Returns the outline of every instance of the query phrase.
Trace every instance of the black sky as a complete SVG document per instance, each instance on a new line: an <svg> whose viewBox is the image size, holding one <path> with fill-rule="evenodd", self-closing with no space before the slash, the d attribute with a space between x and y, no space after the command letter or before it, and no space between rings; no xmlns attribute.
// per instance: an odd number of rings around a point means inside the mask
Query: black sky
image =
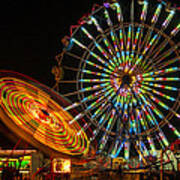
<svg viewBox="0 0 180 180"><path fill-rule="evenodd" d="M52 86L53 82L53 77L51 73L51 69L54 63L55 63L54 58L57 53L61 51L62 47L61 42L61 38L69 34L69 29L71 25L75 24L82 15L88 12L91 8L93 3L98 2L103 2L96 0L81 0L71 1L63 0L41 1L28 1L6 0L6 2L0 3L0 69L4 69L17 71L23 73L32 77L47 85Z"/></svg>

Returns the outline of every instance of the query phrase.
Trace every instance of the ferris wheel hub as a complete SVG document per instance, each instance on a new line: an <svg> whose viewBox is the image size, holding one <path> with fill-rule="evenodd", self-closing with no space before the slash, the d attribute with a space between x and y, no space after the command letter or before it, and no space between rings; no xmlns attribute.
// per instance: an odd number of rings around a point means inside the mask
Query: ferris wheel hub
<svg viewBox="0 0 180 180"><path fill-rule="evenodd" d="M129 86L131 84L132 80L131 76L127 74L125 74L122 78L122 84L124 84L125 86L125 84Z"/></svg>

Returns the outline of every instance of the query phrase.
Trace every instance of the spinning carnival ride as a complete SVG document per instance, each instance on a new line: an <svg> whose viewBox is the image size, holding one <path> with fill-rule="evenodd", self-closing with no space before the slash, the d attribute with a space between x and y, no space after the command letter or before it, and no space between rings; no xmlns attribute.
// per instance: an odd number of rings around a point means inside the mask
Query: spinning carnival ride
<svg viewBox="0 0 180 180"><path fill-rule="evenodd" d="M69 112L75 108L79 109L79 113L67 123L71 126L84 118L87 122L82 124L82 128L77 132L77 136L81 136L90 127L94 132L88 137L92 145L94 140L98 141L97 153L104 153L114 158L122 155L128 161L132 156L139 155L139 162L143 160L143 166L148 164L147 158L151 156L157 157L158 150L163 149L170 145L173 141L180 137L179 128L180 111L179 107L180 103L180 54L180 45L179 41L180 35L180 14L179 9L174 4L159 0L142 0L136 1L132 0L122 1L109 1L104 3L103 6L98 5L94 5L91 12L81 18L76 26L71 26L71 33L70 37L65 37L62 41L65 46L63 52L57 56L58 65L56 68L56 86L67 97L71 99L73 103L64 109ZM64 79L58 78L58 70L64 70Z"/></svg>
<svg viewBox="0 0 180 180"><path fill-rule="evenodd" d="M77 136L76 134L81 130L81 125L77 122L73 124L69 124L75 114L78 112L74 110L68 112L64 110L63 106L68 106L70 103L60 95L54 91L47 87L28 77L21 74L16 73L8 71L0 71L0 98L1 102L0 107L0 116L5 125L21 138L33 146L34 146L41 150L46 154L52 157L58 156L69 158L78 157L78 162L80 157L87 155L89 152L89 141L85 132L82 131L81 135Z"/></svg>

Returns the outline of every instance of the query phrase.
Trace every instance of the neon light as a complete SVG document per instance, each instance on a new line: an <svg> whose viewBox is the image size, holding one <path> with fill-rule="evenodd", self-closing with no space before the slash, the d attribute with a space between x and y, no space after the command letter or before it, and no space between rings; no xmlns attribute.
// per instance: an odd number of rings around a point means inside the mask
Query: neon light
<svg viewBox="0 0 180 180"><path fill-rule="evenodd" d="M154 23L156 23L161 12L162 6L162 4L159 4L154 14L151 22Z"/></svg>
<svg viewBox="0 0 180 180"><path fill-rule="evenodd" d="M169 14L167 18L162 25L162 26L164 29L167 28L167 27L171 21L175 13L176 12L172 10Z"/></svg>
<svg viewBox="0 0 180 180"><path fill-rule="evenodd" d="M144 1L143 6L143 7L140 19L142 20L140 21L145 21L146 19L148 6L148 2L146 1Z"/></svg>
<svg viewBox="0 0 180 180"><path fill-rule="evenodd" d="M178 26L174 29L173 30L171 33L172 36L175 36L180 30L180 24L178 24Z"/></svg>

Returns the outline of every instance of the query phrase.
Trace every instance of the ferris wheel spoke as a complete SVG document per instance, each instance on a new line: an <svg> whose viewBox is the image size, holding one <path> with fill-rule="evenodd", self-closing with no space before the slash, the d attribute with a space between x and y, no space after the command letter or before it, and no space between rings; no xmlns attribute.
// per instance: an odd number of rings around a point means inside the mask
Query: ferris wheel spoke
<svg viewBox="0 0 180 180"><path fill-rule="evenodd" d="M142 55L138 56L138 55L134 58L136 59L135 63L131 69L129 70L129 74L132 74L134 70L137 66L138 65L140 64L138 63L142 63L143 57Z"/></svg>
<svg viewBox="0 0 180 180"><path fill-rule="evenodd" d="M169 111L177 117L180 118L180 114L175 112L175 111L163 102L156 97L153 96L150 92L146 91L145 91L153 101L167 111Z"/></svg>
<svg viewBox="0 0 180 180"><path fill-rule="evenodd" d="M65 109L66 111L74 108L80 105L81 105L81 104L94 99L99 98L97 97L102 96L102 94L106 91L107 91L112 87L106 87L108 88L103 88L99 91L95 92L92 94L88 96L83 98L81 101L82 102L76 102L71 105L67 106ZM85 89L88 90L89 92L89 89ZM94 88L93 90L95 90ZM84 89L83 91L85 91Z"/></svg>
<svg viewBox="0 0 180 180"><path fill-rule="evenodd" d="M157 8L155 12L151 21L152 24L155 24L158 20L160 14L163 6L161 5L163 4L158 4Z"/></svg>
<svg viewBox="0 0 180 180"><path fill-rule="evenodd" d="M98 109L97 107L97 110L92 114L91 118L94 119L98 119L99 116L104 113L104 112L109 106L108 100L103 101L101 104L98 105L100 105ZM100 124L101 124L103 119L101 119L97 122Z"/></svg>
<svg viewBox="0 0 180 180"><path fill-rule="evenodd" d="M130 152L130 142L129 141L125 141L124 146L124 158L127 160L129 160Z"/></svg>
<svg viewBox="0 0 180 180"><path fill-rule="evenodd" d="M169 41L174 37L175 37L175 35L179 32L180 28L179 26L179 29L176 29L175 27L174 32L175 33L172 33L173 31L171 33L171 36L164 40L159 46L159 47L154 50L154 53L153 51L150 57L153 59L157 59L160 57L156 57L161 53L159 52L162 52L168 44ZM177 46L173 47L175 51L175 49L179 46L178 44L179 44L178 42ZM167 53L165 52L163 56L165 56L166 58Z"/></svg>
<svg viewBox="0 0 180 180"><path fill-rule="evenodd" d="M111 145L109 149L108 154L111 154L109 155L113 158L115 158L115 153L117 152L118 146L120 143L120 141L119 140L115 140Z"/></svg>
<svg viewBox="0 0 180 180"><path fill-rule="evenodd" d="M147 130L151 128L152 127L158 127L158 124L156 119L153 114L154 111L152 110L154 110L152 106L150 106L146 105L143 109L143 114L145 118L146 116L146 122L145 120L146 124L145 123L146 127ZM145 99L146 100L144 96L143 99Z"/></svg>
<svg viewBox="0 0 180 180"><path fill-rule="evenodd" d="M98 116L103 113L103 111L106 109L103 107L109 106L109 103L112 107L113 102L116 98L115 94L113 92L112 95L107 98L104 103L101 103L103 104L99 107L100 108L96 110L91 118L93 118L93 119L98 117L96 116ZM111 100L114 96L114 98L111 103ZM101 120L99 123L101 124ZM115 108L114 104L113 107Z"/></svg>
<svg viewBox="0 0 180 180"><path fill-rule="evenodd" d="M83 61L82 57L81 57L73 52L73 53L69 51L65 51L64 54L68 56L72 57L76 60L79 61Z"/></svg>
<svg viewBox="0 0 180 180"><path fill-rule="evenodd" d="M82 72L86 74L89 74L98 76L102 76L104 78L105 77L109 77L109 74L103 73L101 73L97 71L96 72L94 71L83 69Z"/></svg>
<svg viewBox="0 0 180 180"><path fill-rule="evenodd" d="M79 79L79 82L88 83L99 83L106 82L110 82L110 79L104 78L102 79Z"/></svg>
<svg viewBox="0 0 180 180"><path fill-rule="evenodd" d="M156 66L158 70L159 69L165 69L167 66L172 65L180 60L180 56L179 58L178 56L165 62L162 62Z"/></svg>
<svg viewBox="0 0 180 180"><path fill-rule="evenodd" d="M171 33L171 36L176 36L177 32L178 34L180 30L180 23L171 31L170 35Z"/></svg>
<svg viewBox="0 0 180 180"><path fill-rule="evenodd" d="M92 123L90 121L89 123L85 123L80 129L77 134L78 136L83 132L84 132L90 127Z"/></svg>
<svg viewBox="0 0 180 180"><path fill-rule="evenodd" d="M169 143L165 135L162 130L160 130L159 135L160 138L163 143L164 147L170 146L169 145Z"/></svg>
<svg viewBox="0 0 180 180"><path fill-rule="evenodd" d="M150 40L150 39L152 35L153 30L152 29L148 29L148 33L147 31L145 38L144 36L144 40L141 45L141 49L143 46L145 47L143 53L146 53L147 51L152 45L156 39L157 39L156 43L154 44L156 44L160 37L160 35L158 38L158 35L155 35L151 41ZM157 7L157 8L152 18L151 23L151 27L153 28L158 20L159 16L161 12L162 6L162 4L159 4ZM150 43L148 44L149 41Z"/></svg>
<svg viewBox="0 0 180 180"><path fill-rule="evenodd" d="M149 89L148 87L148 89L146 88L144 89L151 91L149 92L153 92L153 93L158 95L168 100L175 102L176 100L174 97L167 95L161 92L157 91L153 89Z"/></svg>
<svg viewBox="0 0 180 180"><path fill-rule="evenodd" d="M104 148L108 140L108 135L106 129L102 137L101 138L99 145L99 151L102 151ZM103 127L102 125L106 125L104 124L109 121L110 118L111 120L111 113L109 114L107 114L105 118L104 116L103 124L97 129L99 130L95 130L93 133L93 137L92 138L94 139ZM104 129L103 130L104 132Z"/></svg>
<svg viewBox="0 0 180 180"><path fill-rule="evenodd" d="M102 114L107 110L109 113L109 109L113 108L106 102L108 101L105 101L100 107L92 116L92 119L94 116L94 119L98 119L100 116ZM99 123L100 127L103 125L104 125L105 121L109 118L105 118L104 116L98 120L98 125Z"/></svg>
<svg viewBox="0 0 180 180"><path fill-rule="evenodd" d="M144 120L142 116L142 112L140 112L136 107L136 112L137 116L136 114L138 124L142 124L141 125L144 130L146 130L146 128ZM140 129L142 128L139 128L139 132L140 134L142 130Z"/></svg>
<svg viewBox="0 0 180 180"><path fill-rule="evenodd" d="M138 75L137 74L137 78L141 76L143 77L147 77L152 76L150 77L154 76L153 77L155 76L162 75L174 72L180 71L180 67L172 67L170 68L163 69L156 71L152 71Z"/></svg>
<svg viewBox="0 0 180 180"><path fill-rule="evenodd" d="M159 40L160 38L159 34L155 34L152 38L152 31L151 29L150 35L146 35L148 36L148 41L147 39L145 46L144 44L144 49L142 49L142 54L145 55L146 55L148 51L153 50L154 47Z"/></svg>
<svg viewBox="0 0 180 180"><path fill-rule="evenodd" d="M94 102L89 105L88 104L87 110L91 110L89 109L94 108L102 103L100 102L103 102L105 97L106 99L106 96L111 95L109 94L113 91L107 93L103 96L102 96Z"/></svg>
<svg viewBox="0 0 180 180"><path fill-rule="evenodd" d="M163 23L162 26L162 27L164 31L168 26L172 20L175 14L175 10L170 10L170 11L167 17Z"/></svg>
<svg viewBox="0 0 180 180"><path fill-rule="evenodd" d="M149 5L148 1L144 0L143 2L141 1L140 0L139 4L142 5L142 10L140 18L140 20L143 22L147 21L146 20L148 9L148 5Z"/></svg>
<svg viewBox="0 0 180 180"><path fill-rule="evenodd" d="M149 103L147 96L146 98L145 95L139 94L139 101L141 102L141 106L143 111L143 115L147 118L147 121L144 122L147 122L145 123L150 122L152 127L152 125L154 126L158 126L157 120L156 119L153 114L153 112L161 119L163 118L161 114L162 113L159 113L158 109L151 105L150 101Z"/></svg>
<svg viewBox="0 0 180 180"><path fill-rule="evenodd" d="M164 89L170 91L178 91L178 88L176 87L169 86L155 83L153 82L146 82L142 81L141 84L155 88Z"/></svg>
<svg viewBox="0 0 180 180"><path fill-rule="evenodd" d="M138 29L139 27L140 29L140 31L138 36L137 47L137 54L139 55L141 50L141 46L143 39L144 29L144 25L139 25ZM134 63L135 63L135 62L134 61Z"/></svg>
<svg viewBox="0 0 180 180"><path fill-rule="evenodd" d="M83 49L84 49L89 52L89 54L93 57L99 62L103 65L110 70L113 70L113 66L112 68L111 64L108 64L110 63L106 61L98 55L92 51L87 47L80 42L74 38L72 38L72 41L76 44Z"/></svg>
<svg viewBox="0 0 180 180"><path fill-rule="evenodd" d="M121 55L122 59L122 63L124 63L126 58L125 51L126 38L126 34L124 30L124 28L120 28L119 32L120 46Z"/></svg>
<svg viewBox="0 0 180 180"><path fill-rule="evenodd" d="M107 112L106 110L104 114L102 114L102 115L99 122L100 126L99 124L98 128L93 131L93 136L91 137L91 141L93 141L98 134L104 127L105 124L108 120L110 115L109 111L110 107L108 106L106 106Z"/></svg>
<svg viewBox="0 0 180 180"><path fill-rule="evenodd" d="M79 92L85 92L97 90L104 88L109 88L110 87L110 83L109 82L105 83L97 84L93 86L88 86L80 89Z"/></svg>
<svg viewBox="0 0 180 180"><path fill-rule="evenodd" d="M138 55L141 51L144 52L146 51L142 51L145 50L149 43L150 43L150 38L151 40L153 30L152 29L148 29L148 32L147 30L146 35L144 31L141 35L141 42L139 46L138 53ZM144 40L143 38L144 36Z"/></svg>
<svg viewBox="0 0 180 180"><path fill-rule="evenodd" d="M145 166L146 165L148 164L146 158L146 154L148 153L145 154L142 150L141 144L141 140L137 139L139 140L137 140L134 142L133 143L136 150L139 156L140 162L142 160Z"/></svg>
<svg viewBox="0 0 180 180"><path fill-rule="evenodd" d="M129 127L129 133L130 135L134 133L135 135L137 132L136 125L135 118L132 112L130 115L129 113L129 125L130 129Z"/></svg>
<svg viewBox="0 0 180 180"><path fill-rule="evenodd" d="M101 47L101 44L100 46L98 42L97 44L97 42L89 32L83 27L81 27L81 29L87 36L89 38L93 41L98 50L102 53L105 58L110 62L112 66L115 66L114 62L113 62L109 60L113 59L113 56L112 55L107 53L106 50ZM115 62L117 62L116 58L114 58Z"/></svg>
<svg viewBox="0 0 180 180"><path fill-rule="evenodd" d="M141 6L142 4L142 11L140 17L141 23L144 24L145 20L146 21L148 9L149 2L145 0L144 1L140 1L138 2ZM138 50L138 54L139 54L141 47L141 46L143 43L142 44L142 39L144 27L144 25L142 25L141 31L140 32Z"/></svg>
<svg viewBox="0 0 180 180"><path fill-rule="evenodd" d="M180 79L180 78L176 77L154 77L156 78L150 77L152 78L148 77L144 77L146 78L139 78L138 80L146 82L157 82L161 81L159 82L163 81L167 81L165 82L172 81L178 81L179 83Z"/></svg>
<svg viewBox="0 0 180 180"><path fill-rule="evenodd" d="M154 36L145 47L142 53L142 56L146 55L147 51L151 48L155 40L157 39L158 35L154 35ZM138 59L135 64L134 66L130 71L131 73L132 69L133 69L141 62L140 66L141 65L142 67L144 63L142 62L143 60L142 59Z"/></svg>
<svg viewBox="0 0 180 180"><path fill-rule="evenodd" d="M162 119L168 124L169 128L171 128L175 134L179 137L179 132L175 129L174 128L170 123L164 116L162 113L162 111L161 113L158 109L156 112L158 112L160 115L161 119ZM147 98L149 101L153 106L154 107L157 109L156 105L155 105L151 99L147 97Z"/></svg>
<svg viewBox="0 0 180 180"><path fill-rule="evenodd" d="M118 20L120 24L120 28L121 27L119 31L119 39L116 34L117 33L115 33L113 28L111 24L111 33L110 33L112 41L113 41L115 52L116 50L116 56L118 59L119 63L125 63L127 59L126 55L129 55L126 53L125 55L125 51L126 37L126 33L123 26L122 27L123 19L122 12L119 4L118 3L114 3L114 4L117 9Z"/></svg>
<svg viewBox="0 0 180 180"><path fill-rule="evenodd" d="M122 23L123 21L123 16L121 7L119 3L115 2L116 3L113 3L112 7L115 7L117 12L117 18L119 23Z"/></svg>
<svg viewBox="0 0 180 180"><path fill-rule="evenodd" d="M101 95L100 96L96 101L97 102L94 102L90 105L89 106L87 109L90 109L93 105L93 104L101 102L101 100L103 100L107 98L107 97L110 98L113 96L114 96L113 89L108 87L109 88L105 88L102 92L104 93ZM95 97L97 97L96 94L95 95ZM90 97L94 97L94 95L92 96ZM86 99L87 98L83 99L86 100Z"/></svg>
<svg viewBox="0 0 180 180"><path fill-rule="evenodd" d="M162 140L159 135L158 133L154 136L156 136L156 139L162 149L165 149L166 148L163 142L162 141Z"/></svg>
<svg viewBox="0 0 180 180"><path fill-rule="evenodd" d="M127 72L128 72L128 71L130 67L129 67L131 63L130 54L132 44L131 44L133 41L133 26L131 25L129 25L127 37L126 48L126 55L125 64L124 71ZM132 53L131 54L132 56Z"/></svg>
<svg viewBox="0 0 180 180"><path fill-rule="evenodd" d="M166 51L155 59L154 58L153 56L154 62L153 66L156 66L157 65L164 60L169 56L176 50L179 48L180 44L180 43L178 43L172 47L168 50ZM151 68L152 70L152 65L148 68ZM174 57L178 59L180 57ZM149 71L149 69L146 70Z"/></svg>
<svg viewBox="0 0 180 180"><path fill-rule="evenodd" d="M121 63L120 55L119 53L120 45L118 39L113 27L113 23L112 22L109 14L107 9L105 7L104 12L104 13L106 20L107 23L110 28L110 33L111 39L113 43L116 54L116 56ZM114 4L116 8L116 10L117 8L119 12L118 13L121 17L121 10L119 5L118 7L118 3L114 3ZM121 19L118 18L120 22L122 23L123 18L119 18Z"/></svg>
<svg viewBox="0 0 180 180"><path fill-rule="evenodd" d="M130 66L132 62L132 58L134 58L133 46L134 38L134 23L133 25L134 17L134 1L132 1L131 7L132 5L131 18L131 24L129 26L127 35L126 50L126 60L125 65L126 63L124 71L127 72L129 72L127 71L131 68L128 66Z"/></svg>
<svg viewBox="0 0 180 180"><path fill-rule="evenodd" d="M153 64L153 62L151 58L149 57L151 56L153 51L158 48L157 45L161 38L160 34L157 34L157 37L156 35L152 38L154 38L153 41L149 42L151 43L144 48L148 50L146 50L146 55L143 61L142 68L145 69L145 67L149 66L150 64L154 67L152 64Z"/></svg>
<svg viewBox="0 0 180 180"><path fill-rule="evenodd" d="M94 102L92 102L92 103L87 106L89 107L87 107L85 112L87 113L88 112L95 108L96 108L100 105L103 104L104 100L105 102L108 100L104 99L108 96L108 98L110 98L115 95L112 93L112 89L108 90L103 96L99 96L101 97L99 98ZM76 121L83 116L84 116L84 112L83 114L81 113L80 113L69 123L72 123ZM111 93L113 94L110 94Z"/></svg>
<svg viewBox="0 0 180 180"><path fill-rule="evenodd" d="M147 139L149 144L152 151L153 156L156 156L157 155L157 151L153 140L150 136L147 136Z"/></svg>
<svg viewBox="0 0 180 180"><path fill-rule="evenodd" d="M118 156L119 156L120 153L124 145L125 141L120 142L122 141L117 141L117 145L114 147L117 147L113 149L111 153L111 157L116 158Z"/></svg>
<svg viewBox="0 0 180 180"><path fill-rule="evenodd" d="M148 29L148 30L144 36L144 40L141 42L140 47L138 54L141 52L142 55L145 55L149 49L152 45L153 43L156 39L158 35L156 33L152 39L153 30L152 29ZM143 34L142 35L143 37Z"/></svg>
<svg viewBox="0 0 180 180"><path fill-rule="evenodd" d="M173 101L175 102L176 100L174 97L167 95L161 92L157 91L156 90L151 88L146 85L145 86L143 85L139 85L145 90L151 92L164 98L168 100Z"/></svg>
<svg viewBox="0 0 180 180"><path fill-rule="evenodd" d="M130 75L136 67L137 66L139 65L140 66L143 68L143 67L146 62L145 63L146 59L146 57L144 60L144 57L148 51L152 46L154 42L154 40L155 42L158 36L157 34L155 35L154 36L145 47L142 53L143 54L138 57L138 54L137 54L135 59L136 59L134 66L129 70Z"/></svg>
<svg viewBox="0 0 180 180"><path fill-rule="evenodd" d="M117 60L117 65L119 65L119 63L123 63L122 62L120 54L121 50L120 52L120 44L118 40L118 38L112 26L113 26L112 22L109 15L108 11L106 9L104 10L106 21L107 19L107 23L110 28L110 33L111 39L113 43L116 56L116 58L118 61Z"/></svg>
<svg viewBox="0 0 180 180"><path fill-rule="evenodd" d="M100 141L100 147L99 148L101 152L103 149L104 149L107 142L109 138L108 132L110 132L114 125L116 119L115 118L115 111L116 110L112 109L111 115L110 115L107 126L105 130L105 132L101 140Z"/></svg>
<svg viewBox="0 0 180 180"><path fill-rule="evenodd" d="M123 141L121 140L125 137L123 137L123 133L124 133L126 129L125 125L126 124L122 121L123 120L118 117L122 114L118 113L117 115L117 119L120 123L119 122L119 127L116 132L115 139L114 143L112 143L112 147L110 149L111 152L114 146L118 141Z"/></svg>
<svg viewBox="0 0 180 180"><path fill-rule="evenodd" d="M106 72L107 73L112 74L112 71L111 71L100 65L96 64L95 63L90 61L91 60L85 60L85 64L86 63L91 66Z"/></svg>
<svg viewBox="0 0 180 180"><path fill-rule="evenodd" d="M143 61L142 67L143 69L151 63L151 64L153 63L151 59L151 58L149 58L154 50L157 48L158 48L157 45L161 38L160 34L155 34L157 35L154 35L152 39L148 45L146 46L143 52L143 53L147 54L146 55L144 59L144 63ZM150 59L150 61L148 60Z"/></svg>
<svg viewBox="0 0 180 180"><path fill-rule="evenodd" d="M140 152L141 150L142 154L144 154L144 157L150 156L148 155L150 154L145 144L141 139L139 142Z"/></svg>
<svg viewBox="0 0 180 180"><path fill-rule="evenodd" d="M162 112L160 112L158 108L154 105L148 96L144 95L144 96L140 94L141 97L146 106L145 107L149 106L154 113L162 120L163 120L163 117ZM144 110L144 107L143 110L145 111L145 115L146 114L148 119L151 121L151 120L155 121L156 124L158 124L157 120L156 122L156 117L155 119L153 115L153 119L152 116L151 118L152 112L151 115L148 113L146 109ZM145 93L142 91L145 91L141 89L142 92Z"/></svg>
<svg viewBox="0 0 180 180"><path fill-rule="evenodd" d="M103 41L107 48L110 54L113 58L113 59L117 64L117 60L115 56L113 56L117 53L114 52L114 49L109 41L109 40L100 26L97 20L92 16L90 16L90 18L93 23L96 27L98 32L100 32L102 37L103 37Z"/></svg>
<svg viewBox="0 0 180 180"><path fill-rule="evenodd" d="M141 128L140 124L141 126L139 114L138 115L137 107L134 111L135 123L134 127L135 126L136 127L136 131L135 134L139 134L138 133L140 134L141 132Z"/></svg>
<svg viewBox="0 0 180 180"><path fill-rule="evenodd" d="M133 42L132 49L132 57L131 55L132 59L133 64L134 62L134 52L138 46L138 44L140 40L140 36L142 28L140 27L138 27L136 33L135 38Z"/></svg>
<svg viewBox="0 0 180 180"><path fill-rule="evenodd" d="M179 139L180 137L180 133L173 125L168 122L168 126Z"/></svg>
<svg viewBox="0 0 180 180"><path fill-rule="evenodd" d="M118 39L114 31L112 29L110 33L111 37L111 38L113 42L114 47L116 54L117 63L116 63L118 67L120 62L121 64L122 62L121 56L123 56L119 54L121 54L120 51L121 53L120 49L120 45L118 41Z"/></svg>
<svg viewBox="0 0 180 180"><path fill-rule="evenodd" d="M138 139L137 141L133 143L136 150L139 155L140 159L142 159L142 160L145 166L146 165L148 164L146 158L147 157L149 153L145 147L144 148L144 144L141 139Z"/></svg>
<svg viewBox="0 0 180 180"><path fill-rule="evenodd" d="M147 106L146 101L143 101L144 96L142 99L140 95L137 96L136 94L136 98L138 99L138 103L139 102L142 109L142 113L141 111L142 114L138 114L141 116L139 116L141 125L143 126L144 130L148 130L149 129L149 125L148 125L151 120L152 122L152 119L151 119L149 114L147 110L146 111Z"/></svg>
<svg viewBox="0 0 180 180"><path fill-rule="evenodd" d="M149 55L151 56L147 57L151 59L156 59L159 54L163 51L168 44L167 40L163 40L165 41L161 43L152 53L152 54ZM148 63L147 65L148 67L150 63ZM155 60L155 62L156 62L156 61Z"/></svg>
<svg viewBox="0 0 180 180"><path fill-rule="evenodd" d="M142 125L143 129L146 130L148 129L148 125L145 116L146 118L146 113L147 115L145 107L147 106L146 102L143 102L140 96L141 95L139 95L135 93L133 93L133 100L135 100L136 99L139 103L139 105L142 109L141 113L140 111L137 107L136 110L136 112L138 120L139 120L141 125ZM136 102L135 105L136 107Z"/></svg>

